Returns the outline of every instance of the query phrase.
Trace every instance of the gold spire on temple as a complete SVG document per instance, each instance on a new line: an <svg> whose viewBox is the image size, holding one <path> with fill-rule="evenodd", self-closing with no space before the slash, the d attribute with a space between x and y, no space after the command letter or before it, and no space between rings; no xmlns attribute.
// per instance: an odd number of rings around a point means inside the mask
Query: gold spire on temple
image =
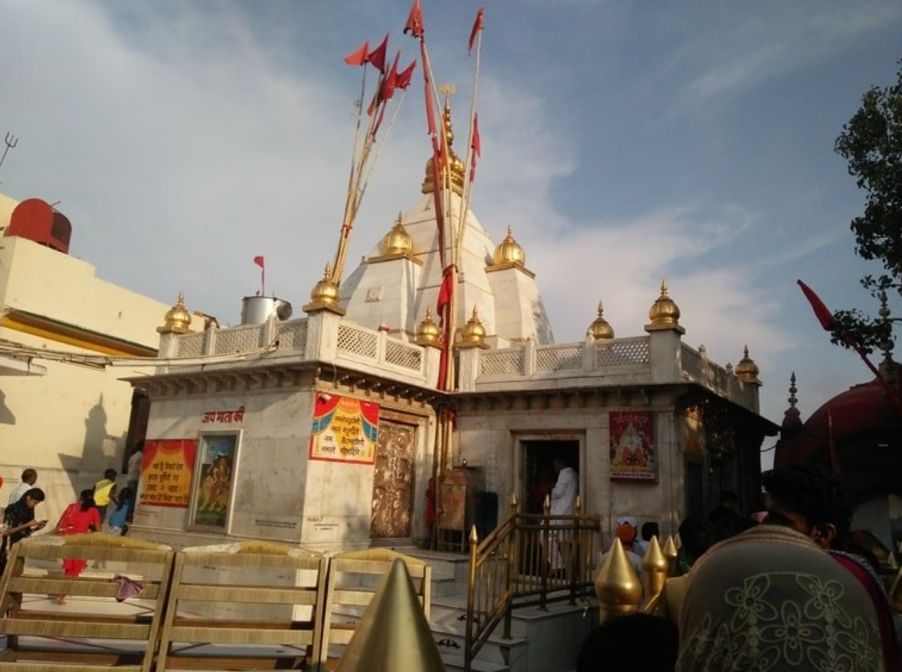
<svg viewBox="0 0 902 672"><path fill-rule="evenodd" d="M446 94L442 118L442 122L448 149L450 177L450 187L457 195L462 196L466 174L466 168L463 161L457 156L452 147L454 137L451 116L450 96ZM426 163L424 180L422 186L422 194L430 193L434 190L433 171L433 158L430 156Z"/></svg>
<svg viewBox="0 0 902 672"><path fill-rule="evenodd" d="M589 325L587 332L587 336L594 340L608 340L614 338L614 330L603 316L603 303L599 300L597 311L597 318Z"/></svg>
<svg viewBox="0 0 902 672"><path fill-rule="evenodd" d="M639 608L642 597L642 585L623 548L619 538L615 538L610 551L606 554L594 584L595 590L599 603L599 622L602 623L610 618L636 612Z"/></svg>
<svg viewBox="0 0 902 672"><path fill-rule="evenodd" d="M190 332L191 316L184 303L184 292L180 291L175 305L167 311L164 317L164 324L157 328L158 333L163 334L185 334Z"/></svg>
<svg viewBox="0 0 902 672"><path fill-rule="evenodd" d="M444 667L436 644L406 567L402 559L396 559L388 572L381 581L348 646L337 667L338 672L382 672L402 670L415 670L425 672L444 672Z"/></svg>
<svg viewBox="0 0 902 672"><path fill-rule="evenodd" d="M489 347L485 343L486 331L478 315L475 305L470 319L469 319L461 332L459 347L464 348L472 348L476 347L483 348Z"/></svg>
<svg viewBox="0 0 902 672"><path fill-rule="evenodd" d="M310 295L311 301L302 308L307 312L311 313L323 310L327 310L339 314L344 314L339 305L340 295L339 285L331 279L332 274L330 265L326 264L323 278L314 285Z"/></svg>
<svg viewBox="0 0 902 672"><path fill-rule="evenodd" d="M642 565L646 580L646 598L648 606L656 604L664 590L669 571L669 564L656 535L652 537L648 549L642 559Z"/></svg>
<svg viewBox="0 0 902 672"><path fill-rule="evenodd" d="M382 255L390 256L409 256L413 254L413 240L405 228L402 221L402 213L399 212L393 228L384 236L380 244L380 250Z"/></svg>
<svg viewBox="0 0 902 672"><path fill-rule="evenodd" d="M679 308L669 295L666 279L661 282L660 294L651 307L649 311L649 316L650 322L645 327L646 332L670 330L678 331L680 333L685 333L685 329L679 325L680 312Z"/></svg>
<svg viewBox="0 0 902 672"><path fill-rule="evenodd" d="M418 345L425 347L440 347L441 341L441 331L439 325L434 321L431 309L427 308L425 318L417 325L415 341Z"/></svg>
<svg viewBox="0 0 902 672"><path fill-rule="evenodd" d="M506 236L496 248L493 255L493 264L496 265L512 264L525 265L525 252L522 247L513 236L511 225L508 225Z"/></svg>
<svg viewBox="0 0 902 672"><path fill-rule="evenodd" d="M749 357L749 350L747 344L744 348L744 356L736 365L734 372L738 379L744 383L761 386L762 384L759 378L759 368L755 362Z"/></svg>

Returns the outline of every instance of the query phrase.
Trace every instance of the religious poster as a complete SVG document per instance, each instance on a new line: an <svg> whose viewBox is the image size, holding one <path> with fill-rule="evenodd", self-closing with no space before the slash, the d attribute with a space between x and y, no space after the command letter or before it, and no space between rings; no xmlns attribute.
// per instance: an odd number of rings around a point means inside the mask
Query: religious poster
<svg viewBox="0 0 902 672"><path fill-rule="evenodd" d="M379 421L379 404L326 393L317 393L315 397L314 411L309 452L310 459L354 463L373 464L375 459L375 448L378 437Z"/></svg>
<svg viewBox="0 0 902 672"><path fill-rule="evenodd" d="M611 478L635 480L656 480L657 469L654 439L653 414L648 412L611 412L609 416L610 428L610 444Z"/></svg>
<svg viewBox="0 0 902 672"><path fill-rule="evenodd" d="M190 525L227 529L240 435L240 431L227 433L201 433L196 468L197 478L195 482L190 520Z"/></svg>
<svg viewBox="0 0 902 672"><path fill-rule="evenodd" d="M196 439L149 439L144 442L143 455L141 465L139 492L139 501L142 506L162 506L187 508L189 504L197 443Z"/></svg>

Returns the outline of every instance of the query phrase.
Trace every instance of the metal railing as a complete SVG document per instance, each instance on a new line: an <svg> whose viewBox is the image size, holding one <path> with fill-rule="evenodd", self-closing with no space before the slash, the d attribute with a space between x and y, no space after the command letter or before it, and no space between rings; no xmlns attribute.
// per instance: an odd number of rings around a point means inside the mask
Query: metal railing
<svg viewBox="0 0 902 672"><path fill-rule="evenodd" d="M511 638L511 618L513 609L531 606L546 608L549 603L567 600L574 605L579 597L593 595L592 561L600 547L600 518L580 515L578 502L575 515L550 515L547 502L543 514L519 513L515 498L508 516L480 542L474 525L470 537L470 555L464 660L464 669L469 671L476 654L488 640L498 625L504 621L504 638Z"/></svg>

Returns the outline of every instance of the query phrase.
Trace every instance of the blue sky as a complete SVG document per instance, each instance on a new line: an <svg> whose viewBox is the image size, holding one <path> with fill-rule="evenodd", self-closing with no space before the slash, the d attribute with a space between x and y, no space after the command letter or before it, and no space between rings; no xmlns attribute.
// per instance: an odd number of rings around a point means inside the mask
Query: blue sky
<svg viewBox="0 0 902 672"><path fill-rule="evenodd" d="M618 335L639 334L663 276L682 310L687 343L706 346L712 359L736 363L746 342L762 369L762 409L773 420L783 416L789 371L797 371L804 417L829 397L868 375L856 357L829 344L793 281L801 276L834 308L871 305L856 279L870 268L855 257L848 223L864 202L832 144L868 86L892 82L902 53L902 4L876 1L716 2L647 3L581 0L488 0L479 107L484 150L472 207L496 241L510 223L537 277L559 342L580 340L600 298ZM73 252L95 264L100 276L168 302L183 288L190 306L236 322L242 295L253 293L258 279L252 256L266 255L269 285L299 308L334 248L350 149L358 73L340 61L363 40L378 41L389 29L405 63L415 56L414 42L400 33L410 5L408 0L240 2L52 2L48 0L0 0L5 29L0 48L0 131L10 130L21 140L0 171L1 190L17 198L39 196L59 204L74 224ZM364 204L349 259L358 259L416 199L428 148L418 86L405 99ZM427 32L438 81L456 82L460 148L471 73L465 45L478 2L423 0Z"/></svg>

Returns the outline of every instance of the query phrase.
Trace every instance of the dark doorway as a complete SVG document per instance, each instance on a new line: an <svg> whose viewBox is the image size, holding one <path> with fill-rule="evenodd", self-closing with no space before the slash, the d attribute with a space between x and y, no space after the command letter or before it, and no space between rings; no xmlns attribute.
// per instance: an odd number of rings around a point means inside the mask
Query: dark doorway
<svg viewBox="0 0 902 672"><path fill-rule="evenodd" d="M561 456L568 466L579 471L579 439L556 439L554 440L523 440L523 490L521 494L522 510L527 513L542 513L545 497L551 493L556 477L552 464L555 456Z"/></svg>

